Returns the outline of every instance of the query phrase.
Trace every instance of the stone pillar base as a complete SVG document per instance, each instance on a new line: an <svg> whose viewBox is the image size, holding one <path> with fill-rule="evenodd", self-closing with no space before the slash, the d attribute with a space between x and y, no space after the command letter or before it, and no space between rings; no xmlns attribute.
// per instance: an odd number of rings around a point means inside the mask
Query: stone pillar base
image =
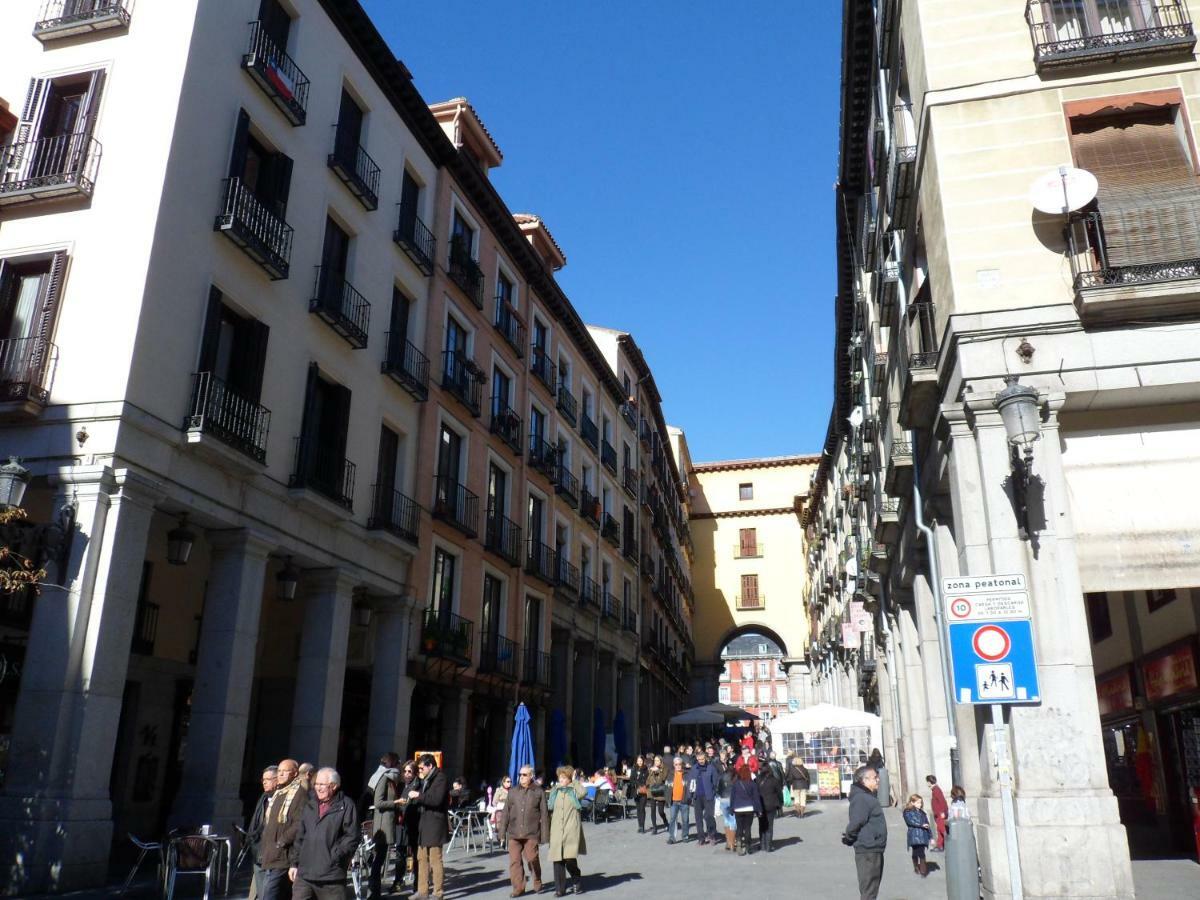
<svg viewBox="0 0 1200 900"><path fill-rule="evenodd" d="M106 798L86 800L35 800L0 796L0 894L7 896L25 896L36 893L72 891L104 884L107 877L113 830L111 802Z"/></svg>
<svg viewBox="0 0 1200 900"><path fill-rule="evenodd" d="M1028 900L1070 898L1074 900L1134 900L1134 889L1125 827L1119 823L1115 798L1106 792L1090 796L1028 796L1015 798L1018 840L1024 896ZM980 815L975 827L982 875L981 896L986 900L1001 900L1012 896L1000 798L980 799Z"/></svg>

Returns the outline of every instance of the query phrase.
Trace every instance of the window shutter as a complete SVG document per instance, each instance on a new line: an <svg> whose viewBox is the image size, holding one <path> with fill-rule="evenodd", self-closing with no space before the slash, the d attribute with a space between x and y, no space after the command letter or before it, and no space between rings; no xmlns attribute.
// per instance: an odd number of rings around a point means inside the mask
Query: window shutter
<svg viewBox="0 0 1200 900"><path fill-rule="evenodd" d="M273 159L272 170L274 179L273 194L276 206L276 212L280 219L286 219L286 214L293 168L293 159L281 153L276 153Z"/></svg>
<svg viewBox="0 0 1200 900"><path fill-rule="evenodd" d="M756 555L756 529L749 528L739 530L741 556L748 557Z"/></svg>
<svg viewBox="0 0 1200 900"><path fill-rule="evenodd" d="M320 371L316 363L310 363L308 368L300 444L297 460L297 474L306 475L311 472L310 461L314 457L317 423L317 394Z"/></svg>
<svg viewBox="0 0 1200 900"><path fill-rule="evenodd" d="M106 78L106 72L101 68L90 73L89 85L80 119L82 126L79 131L89 136L93 135Z"/></svg>
<svg viewBox="0 0 1200 900"><path fill-rule="evenodd" d="M349 426L351 399L351 390L338 384L335 392L337 397L335 427L334 434L328 438L328 445L336 450L335 454L340 471L341 460L345 458L346 445Z"/></svg>
<svg viewBox="0 0 1200 900"><path fill-rule="evenodd" d="M249 394L249 398L256 403L260 402L269 333L269 327L263 322L256 320L250 320L247 324L249 331L248 350L246 362L249 368L249 376L247 380Z"/></svg>
<svg viewBox="0 0 1200 900"><path fill-rule="evenodd" d="M5 183L23 179L24 161L34 158L28 143L33 139L43 112L48 92L49 79L32 79L29 85L21 117L17 125L13 138L13 143L3 156L4 168L0 175Z"/></svg>
<svg viewBox="0 0 1200 900"><path fill-rule="evenodd" d="M222 307L222 295L220 290L214 286L210 286L209 294L203 327L198 366L198 372L210 372L215 370L220 330Z"/></svg>
<svg viewBox="0 0 1200 900"><path fill-rule="evenodd" d="M229 172L229 178L242 178L244 174L248 148L250 117L244 109L239 109L231 157Z"/></svg>
<svg viewBox="0 0 1200 900"><path fill-rule="evenodd" d="M48 276L45 281L40 302L37 324L32 334L49 342L53 336L58 307L60 302L67 262L67 255L65 251L58 251L53 254Z"/></svg>

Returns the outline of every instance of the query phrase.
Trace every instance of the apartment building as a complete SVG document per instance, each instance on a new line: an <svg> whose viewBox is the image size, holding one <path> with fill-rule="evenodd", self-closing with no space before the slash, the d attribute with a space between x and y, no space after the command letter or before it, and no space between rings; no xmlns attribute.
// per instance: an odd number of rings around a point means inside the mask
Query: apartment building
<svg viewBox="0 0 1200 900"><path fill-rule="evenodd" d="M984 896L1008 896L1012 885L1002 821L1002 779L1011 770L1024 896L1131 898L1130 852L1194 854L1191 818L1197 780L1197 590L1189 536L1195 533L1199 369L1193 347L1197 266L1191 219L1196 188L1195 28L1187 3L1111 0L970 4L848 1L844 8L841 138L836 215L838 262L836 393L825 450L807 509L814 670L845 682L850 672L892 725L886 752L905 792L918 789L928 771L964 784L975 814ZM999 735L986 712L955 701L938 655L945 637L940 576L1023 574L1028 588L1041 701L1009 705ZM849 652L851 603L873 612L874 660ZM993 758L998 738L1012 764Z"/></svg>
<svg viewBox="0 0 1200 900"><path fill-rule="evenodd" d="M789 711L788 681L783 662L784 654L775 642L761 634L747 633L732 639L721 652L722 668L720 673L717 701L747 710L766 722Z"/></svg>
<svg viewBox="0 0 1200 900"><path fill-rule="evenodd" d="M466 99L428 105L355 0L233 0L229 3L19 0L0 12L0 297L6 330L0 344L0 439L14 462L0 479L22 488L27 518L6 527L5 542L48 570L41 593L11 594L0 613L0 840L6 892L21 894L99 884L130 833L152 837L171 823L207 823L223 834L242 821L262 766L285 755L338 767L353 795L381 751L443 750L451 770L494 779L505 756L517 702L534 712L540 760L554 748L588 761L639 728L642 583L629 484L616 451L631 446L627 471L667 471L661 443L642 440L627 389L552 277L566 259L539 216L512 214L487 179L501 152Z"/></svg>

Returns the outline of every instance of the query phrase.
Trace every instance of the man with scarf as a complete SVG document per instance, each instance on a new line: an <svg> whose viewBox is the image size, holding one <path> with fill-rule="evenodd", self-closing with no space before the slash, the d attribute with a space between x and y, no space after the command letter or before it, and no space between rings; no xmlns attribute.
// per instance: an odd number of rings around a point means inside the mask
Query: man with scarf
<svg viewBox="0 0 1200 900"><path fill-rule="evenodd" d="M278 764L276 775L276 786L265 811L261 840L262 868L264 874L261 900L287 900L291 897L292 885L287 874L292 862L293 848L301 812L309 798L298 778L299 765L295 759L285 759Z"/></svg>

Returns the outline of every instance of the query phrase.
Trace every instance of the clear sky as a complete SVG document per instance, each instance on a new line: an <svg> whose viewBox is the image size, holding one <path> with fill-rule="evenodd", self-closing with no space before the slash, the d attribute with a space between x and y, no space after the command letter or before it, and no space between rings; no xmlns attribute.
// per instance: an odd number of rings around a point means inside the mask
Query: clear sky
<svg viewBox="0 0 1200 900"><path fill-rule="evenodd" d="M820 451L831 403L833 298L835 291L834 216L840 73L840 4L829 0L722 2L531 0L501 2L364 0L364 5L428 102L468 96L505 155L492 178L512 211L541 214L569 259L557 278L585 321L633 333L654 371L669 422L684 428L695 461Z"/></svg>

